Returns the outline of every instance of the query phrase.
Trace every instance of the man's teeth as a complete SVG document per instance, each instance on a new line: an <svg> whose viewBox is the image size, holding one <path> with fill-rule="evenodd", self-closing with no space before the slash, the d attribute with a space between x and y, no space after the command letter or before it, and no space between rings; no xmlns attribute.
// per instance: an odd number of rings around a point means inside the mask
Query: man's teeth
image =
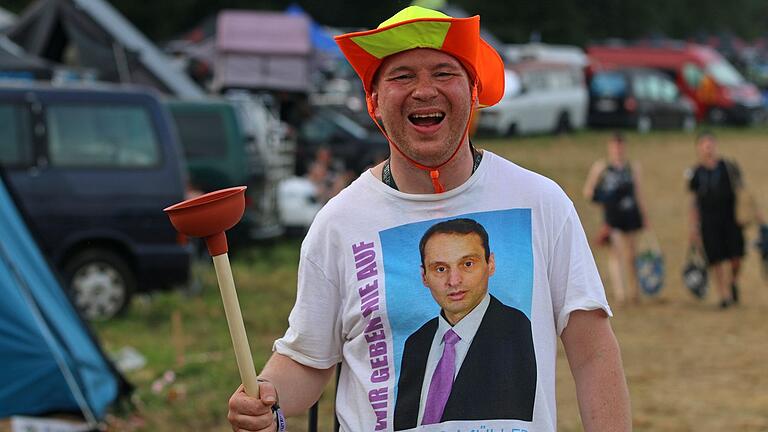
<svg viewBox="0 0 768 432"><path fill-rule="evenodd" d="M440 113L430 113L428 114L413 114L412 117L417 118L442 118L444 114Z"/></svg>

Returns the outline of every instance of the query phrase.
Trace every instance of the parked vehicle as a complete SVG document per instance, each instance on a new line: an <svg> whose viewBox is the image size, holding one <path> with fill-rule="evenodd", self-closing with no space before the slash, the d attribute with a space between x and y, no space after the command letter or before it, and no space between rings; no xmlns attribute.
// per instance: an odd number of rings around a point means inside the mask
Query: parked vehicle
<svg viewBox="0 0 768 432"><path fill-rule="evenodd" d="M596 71L607 68L626 67L647 67L662 70L674 79L680 90L694 102L698 120L716 123L752 123L763 118L762 96L754 85L747 82L737 70L713 49L700 45L686 43L659 47L643 46L592 46L587 49L592 71Z"/></svg>
<svg viewBox="0 0 768 432"><path fill-rule="evenodd" d="M255 137L246 133L236 112L236 105L224 99L205 99L201 100L170 100L165 103L172 114L184 152L192 188L204 192L246 184L246 209L242 219L231 231L231 243L236 244L240 241L273 238L282 234L283 229L278 218L276 200L275 183L270 181L268 174L269 168L266 157L260 149Z"/></svg>
<svg viewBox="0 0 768 432"><path fill-rule="evenodd" d="M644 133L657 128L681 128L688 131L694 130L696 123L694 105L688 97L680 93L676 84L664 73L653 69L643 68L622 68L613 70L600 71L591 75L589 82L590 99L589 108L589 126L634 127L640 132Z"/></svg>
<svg viewBox="0 0 768 432"><path fill-rule="evenodd" d="M125 309L133 293L188 283L191 248L178 236L161 209L185 198L185 177L182 158L170 116L152 91L139 88L100 86L63 88L30 84L0 86L0 128L3 132L3 143L0 147L0 164L5 168L10 190L15 191L20 209L26 214L31 231L37 234L39 245L62 274L68 293L86 318L93 319L112 317Z"/></svg>
<svg viewBox="0 0 768 432"><path fill-rule="evenodd" d="M505 93L501 101L495 105L484 109L480 113L478 128L479 133L491 133L497 135L544 133L559 133L581 128L586 124L587 91L584 81L582 68L574 64L531 61L525 61L508 67L505 73Z"/></svg>
<svg viewBox="0 0 768 432"><path fill-rule="evenodd" d="M528 60L534 60L547 62L571 64L575 66L585 67L588 63L588 59L584 50L577 46L571 45L559 45L534 42L535 43L515 44L507 44L504 46L503 55L506 62L512 63L516 63Z"/></svg>
<svg viewBox="0 0 768 432"><path fill-rule="evenodd" d="M388 142L371 120L350 112L342 107L326 106L315 106L311 114L302 124L298 132L298 144L296 157L297 169L296 175L304 175L309 165L313 160L317 149L321 147L329 147L334 157L342 161L347 169L351 170L358 174L376 161L386 158L389 152Z"/></svg>

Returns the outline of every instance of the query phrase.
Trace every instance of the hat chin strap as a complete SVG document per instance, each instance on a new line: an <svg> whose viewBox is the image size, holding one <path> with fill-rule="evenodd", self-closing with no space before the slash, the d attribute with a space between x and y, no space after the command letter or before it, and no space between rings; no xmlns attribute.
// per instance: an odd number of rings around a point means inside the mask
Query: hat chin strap
<svg viewBox="0 0 768 432"><path fill-rule="evenodd" d="M404 153L402 150L389 136L376 118L372 101L370 95L366 94L366 98L368 113L378 128L392 146L410 163L417 168L429 172L430 177L434 189L434 193L444 193L445 189L439 180L440 174L439 169L452 161L459 151L463 142L468 136L469 130L474 114L474 106L477 99L477 80L472 87L471 108L469 118L464 131L459 141L450 157L445 161L435 166L427 166L416 161Z"/></svg>

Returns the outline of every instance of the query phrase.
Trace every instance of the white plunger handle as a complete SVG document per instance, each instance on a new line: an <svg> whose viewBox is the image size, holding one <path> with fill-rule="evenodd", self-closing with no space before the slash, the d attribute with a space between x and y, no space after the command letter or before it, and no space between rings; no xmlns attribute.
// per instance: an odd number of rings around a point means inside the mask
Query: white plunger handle
<svg viewBox="0 0 768 432"><path fill-rule="evenodd" d="M259 388L255 369L236 292L230 264L228 258L228 253L212 256L218 282L220 288L227 321L234 348L237 363L241 379L247 394L252 397L259 398Z"/></svg>

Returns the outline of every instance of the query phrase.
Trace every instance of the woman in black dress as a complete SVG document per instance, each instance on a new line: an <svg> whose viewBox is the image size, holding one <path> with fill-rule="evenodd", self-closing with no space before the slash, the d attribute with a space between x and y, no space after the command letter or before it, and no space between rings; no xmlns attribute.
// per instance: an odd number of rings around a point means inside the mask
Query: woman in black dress
<svg viewBox="0 0 768 432"><path fill-rule="evenodd" d="M608 159L601 159L595 162L590 170L584 188L585 197L603 206L604 221L610 232L611 253L609 257L609 276L615 297L618 304L639 302L639 292L635 266L637 235L646 224L645 213L640 191L641 177L640 166L636 163L630 163L626 157L626 146L623 136L619 133L614 133L609 140L607 146Z"/></svg>

